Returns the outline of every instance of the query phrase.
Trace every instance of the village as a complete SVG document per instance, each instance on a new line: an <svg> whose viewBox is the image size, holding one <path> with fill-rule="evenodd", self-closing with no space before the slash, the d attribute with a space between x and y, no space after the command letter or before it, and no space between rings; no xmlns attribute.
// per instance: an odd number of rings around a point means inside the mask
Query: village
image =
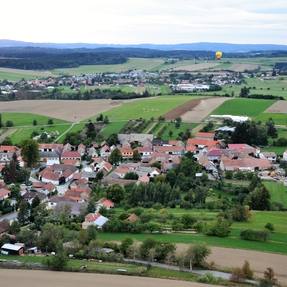
<svg viewBox="0 0 287 287"><path fill-rule="evenodd" d="M223 141L216 139L217 132L198 132L193 138L189 138L186 143L179 140L164 141L156 138L151 134L118 134L118 144L110 146L105 141L99 144L73 146L69 144L39 143L38 148L40 162L31 172L26 184L21 184L21 197L31 204L36 197L46 204L47 209L56 209L68 205L72 216L79 216L81 212L88 204L91 192L91 184L96 180L105 186L116 185L124 186L132 184L147 184L151 182L157 177L177 167L181 161L181 158L187 154L192 154L193 158L202 166L203 172L196 173L196 177L207 175L209 180L218 180L229 172L240 172L257 173L261 179L279 181L287 185L287 180L284 170L279 167L276 154L272 152L261 152L260 148L251 146L247 144L238 143L225 145ZM100 207L113 208L114 202L102 197L97 203L95 214L87 214L82 225L83 229L90 225L95 225L100 228L109 220L99 213ZM21 167L25 167L25 163L21 155L21 149L15 146L2 146L0 148L0 173L15 156ZM0 202L10 197L11 191L2 179L0 193ZM287 150L283 156L283 161L287 161ZM219 132L231 130L223 127ZM14 221L18 215L14 213ZM17 204L12 199L11 204Z"/></svg>

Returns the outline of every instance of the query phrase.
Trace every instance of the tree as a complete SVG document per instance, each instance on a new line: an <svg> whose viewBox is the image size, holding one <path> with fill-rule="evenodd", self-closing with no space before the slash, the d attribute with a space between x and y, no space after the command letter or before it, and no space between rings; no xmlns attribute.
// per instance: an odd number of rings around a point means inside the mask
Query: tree
<svg viewBox="0 0 287 287"><path fill-rule="evenodd" d="M53 125L54 123L53 119L48 119L47 125L48 124L49 125Z"/></svg>
<svg viewBox="0 0 287 287"><path fill-rule="evenodd" d="M209 248L204 245L193 245L186 251L185 260L187 266L188 264L191 270L193 266L199 267L203 267L205 263L205 260L208 255L210 255L211 251Z"/></svg>
<svg viewBox="0 0 287 287"><path fill-rule="evenodd" d="M275 229L273 224L271 223L267 223L265 226L265 228L271 232L274 232Z"/></svg>
<svg viewBox="0 0 287 287"><path fill-rule="evenodd" d="M51 269L56 271L60 271L64 270L67 265L68 261L66 254L61 250L56 253L56 255L50 256L46 259L46 265Z"/></svg>
<svg viewBox="0 0 287 287"><path fill-rule="evenodd" d="M264 279L261 279L259 283L259 286L262 287L271 287L277 284L277 280L275 276L275 273L273 269L269 267L264 273Z"/></svg>
<svg viewBox="0 0 287 287"><path fill-rule="evenodd" d="M137 180L139 177L137 173L133 172L129 172L125 174L124 179L131 180Z"/></svg>
<svg viewBox="0 0 287 287"><path fill-rule="evenodd" d="M272 119L271 117L266 123L265 126L266 124L267 131L267 135L273 138L277 138L278 137L278 133L273 120Z"/></svg>
<svg viewBox="0 0 287 287"><path fill-rule="evenodd" d="M126 239L123 239L120 246L120 250L122 254L126 257L128 254L129 249L133 244L133 242L134 244L133 239L129 238L124 238Z"/></svg>
<svg viewBox="0 0 287 287"><path fill-rule="evenodd" d="M109 186L107 190L107 198L111 200L116 203L120 203L120 201L124 199L124 189L119 185L111 185L113 186Z"/></svg>
<svg viewBox="0 0 287 287"><path fill-rule="evenodd" d="M0 128L4 127L3 126L2 118L2 114L0 112Z"/></svg>
<svg viewBox="0 0 287 287"><path fill-rule="evenodd" d="M37 126L37 120L35 118L33 121L33 126Z"/></svg>
<svg viewBox="0 0 287 287"><path fill-rule="evenodd" d="M27 167L31 168L32 167L33 167L38 163L39 159L39 154L38 143L35 141L31 139L27 139L29 140L25 140L22 144L22 148L21 152L24 160L26 163Z"/></svg>
<svg viewBox="0 0 287 287"><path fill-rule="evenodd" d="M116 148L116 149L113 150L109 158L109 162L114 165L119 164L122 160L122 156L120 150Z"/></svg>
<svg viewBox="0 0 287 287"><path fill-rule="evenodd" d="M134 162L138 162L141 161L141 156L139 152L137 151L139 150L134 150L133 153L133 160Z"/></svg>
<svg viewBox="0 0 287 287"><path fill-rule="evenodd" d="M248 206L237 205L231 210L231 214L232 218L234 221L242 222L246 221L245 222L249 220L251 216L251 213Z"/></svg>
<svg viewBox="0 0 287 287"><path fill-rule="evenodd" d="M19 205L19 209L17 218L19 223L22 225L25 225L28 221L30 215L29 204L27 201L23 200L22 200Z"/></svg>
<svg viewBox="0 0 287 287"><path fill-rule="evenodd" d="M240 97L248 97L248 96L250 92L250 88L246 87L242 87L244 88L241 88L240 93Z"/></svg>
<svg viewBox="0 0 287 287"><path fill-rule="evenodd" d="M108 124L109 123L109 119L108 116L105 116L104 119L104 124Z"/></svg>
<svg viewBox="0 0 287 287"><path fill-rule="evenodd" d="M247 199L247 203L250 205L251 209L258 210L270 210L271 204L270 200L270 196L269 192L265 187L265 186L261 184L259 187L258 187L248 195Z"/></svg>
<svg viewBox="0 0 287 287"><path fill-rule="evenodd" d="M245 260L245 261L242 267L242 272L245 278L249 279L253 279L253 272L250 267L250 263L249 262Z"/></svg>
<svg viewBox="0 0 287 287"><path fill-rule="evenodd" d="M178 128L180 127L182 120L180 117L177 117L175 120L175 127Z"/></svg>
<svg viewBox="0 0 287 287"><path fill-rule="evenodd" d="M13 121L9 120L7 121L6 122L6 127L13 127L14 125Z"/></svg>
<svg viewBox="0 0 287 287"><path fill-rule="evenodd" d="M217 222L213 225L207 230L206 234L210 236L227 237L229 234L231 230L230 229L230 222L220 217L221 218L218 218Z"/></svg>

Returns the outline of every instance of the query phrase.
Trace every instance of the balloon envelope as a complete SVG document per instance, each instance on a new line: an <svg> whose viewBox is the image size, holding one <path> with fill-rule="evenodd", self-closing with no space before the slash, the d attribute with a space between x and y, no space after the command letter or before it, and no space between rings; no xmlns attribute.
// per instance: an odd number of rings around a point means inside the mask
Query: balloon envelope
<svg viewBox="0 0 287 287"><path fill-rule="evenodd" d="M217 60L220 60L222 57L223 53L221 51L217 51L215 54Z"/></svg>

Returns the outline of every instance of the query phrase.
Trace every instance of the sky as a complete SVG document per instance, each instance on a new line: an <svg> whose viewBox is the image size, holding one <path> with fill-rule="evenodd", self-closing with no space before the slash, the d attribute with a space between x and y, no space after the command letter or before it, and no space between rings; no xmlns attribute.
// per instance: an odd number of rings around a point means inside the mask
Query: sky
<svg viewBox="0 0 287 287"><path fill-rule="evenodd" d="M280 44L287 44L287 0L281 0L215 0L104 0L1 0L0 33L0 39L22 40L32 42L86 43L125 44L153 43L164 44L202 42L257 43Z"/></svg>

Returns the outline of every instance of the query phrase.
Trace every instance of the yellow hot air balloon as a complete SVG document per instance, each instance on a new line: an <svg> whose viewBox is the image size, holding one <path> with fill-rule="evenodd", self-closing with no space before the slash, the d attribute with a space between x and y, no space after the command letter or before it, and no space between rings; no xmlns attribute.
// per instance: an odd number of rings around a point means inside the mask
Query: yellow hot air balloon
<svg viewBox="0 0 287 287"><path fill-rule="evenodd" d="M224 54L220 51L217 51L215 54L217 60L221 60L221 59L223 55Z"/></svg>

